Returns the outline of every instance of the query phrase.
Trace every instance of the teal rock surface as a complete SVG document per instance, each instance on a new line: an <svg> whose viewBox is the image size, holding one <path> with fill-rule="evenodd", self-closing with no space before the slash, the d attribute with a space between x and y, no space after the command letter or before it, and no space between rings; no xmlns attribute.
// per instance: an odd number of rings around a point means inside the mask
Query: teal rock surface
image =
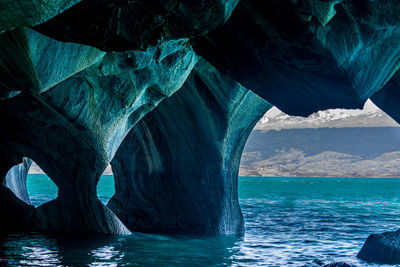
<svg viewBox="0 0 400 267"><path fill-rule="evenodd" d="M335 5L341 2L342 0L304 0L300 1L291 1L296 2L297 6L295 8L297 13L299 17L305 21L310 21L314 18L323 26L327 25L334 16L335 16L336 12Z"/></svg>
<svg viewBox="0 0 400 267"><path fill-rule="evenodd" d="M0 52L0 99L3 99L15 96L15 92L26 92L34 94L42 93L71 76L89 67L101 59L106 54L95 48L77 44L59 42L34 31L28 28L21 28L13 31L9 31L0 35L0 47L2 48Z"/></svg>
<svg viewBox="0 0 400 267"><path fill-rule="evenodd" d="M369 97L395 120L400 121L399 99L400 25L400 1L312 0L165 0L94 0L12 1L0 0L0 179L0 210L2 225L0 232L25 231L64 234L127 234L131 232L214 235L219 234L243 234L243 218L238 201L237 180L240 157L249 133L258 120L273 104L288 114L304 116L327 108L360 108ZM30 204L26 191L26 173L29 167L27 157L37 162L58 187L58 197L36 208ZM394 245L384 240L392 233L369 239L360 255L379 255L382 262L397 261L397 240ZM116 193L107 206L103 205L96 196L96 186L103 171L111 161L115 176ZM370 240L372 244L372 254L368 252Z"/></svg>
<svg viewBox="0 0 400 267"><path fill-rule="evenodd" d="M111 160L116 150L129 130L147 113L153 109L159 102L180 88L197 60L189 44L184 40L166 42L155 49L151 48L146 52L131 51L118 54L113 53L106 55L102 61L85 70L80 72L61 82L47 91L40 94L29 94L24 92L10 99L0 101L1 124L5 126L5 130L1 132L1 139L8 141L0 146L0 158L4 158L2 169L6 168L24 156L34 159L58 187L58 198L40 206L35 211L37 218L29 223L30 228L44 232L121 234L129 232L116 216L96 198L96 185L100 176ZM145 62L141 62L144 53L149 59ZM12 156L7 151L13 151ZM7 214L7 209L2 214Z"/></svg>
<svg viewBox="0 0 400 267"><path fill-rule="evenodd" d="M159 106L140 121L131 131L118 150L111 164L116 182L116 193L109 202L108 206L124 223L132 231L155 233L184 233L209 235L218 234L243 234L243 219L238 200L238 171L241 154L248 136L254 126L271 105L226 76L221 74L205 61L201 59L182 88L171 97L163 101Z"/></svg>
<svg viewBox="0 0 400 267"><path fill-rule="evenodd" d="M397 69L400 52L397 44L400 39L400 27L398 14L399 4L394 1L387 1L383 4L373 1L266 1L242 0L239 4L226 24L211 33L192 40L196 52L220 70L288 114L305 116L322 109L335 108L360 108L367 99L383 87ZM325 6L326 12L322 12L321 6Z"/></svg>

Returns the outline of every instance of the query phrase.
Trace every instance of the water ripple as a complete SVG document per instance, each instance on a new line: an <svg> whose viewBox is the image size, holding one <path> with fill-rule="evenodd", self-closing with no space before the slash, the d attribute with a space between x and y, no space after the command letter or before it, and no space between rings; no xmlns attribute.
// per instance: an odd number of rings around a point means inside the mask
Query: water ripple
<svg viewBox="0 0 400 267"><path fill-rule="evenodd" d="M400 223L398 216L400 209L399 196L400 180L392 179L335 179L313 178L240 178L240 199L244 217L246 232L243 238L229 236L207 237L151 235L137 233L127 236L103 237L88 239L57 237L32 233L28 234L11 234L0 242L0 265L31 266L207 266L319 266L323 263L342 261L361 266L376 266L358 260L355 256L369 234L399 229Z"/></svg>

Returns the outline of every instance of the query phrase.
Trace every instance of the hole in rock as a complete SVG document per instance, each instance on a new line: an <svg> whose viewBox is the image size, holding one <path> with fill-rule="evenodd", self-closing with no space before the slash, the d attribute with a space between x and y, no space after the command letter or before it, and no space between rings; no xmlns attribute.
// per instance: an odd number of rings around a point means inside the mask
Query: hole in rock
<svg viewBox="0 0 400 267"><path fill-rule="evenodd" d="M400 207L398 195L400 188L400 179L396 178L386 179L382 178L400 177L398 162L400 161L400 128L398 124L368 100L363 110L348 110L340 109L320 111L306 118L287 115L275 108L268 111L255 127L248 139L242 155L239 174L239 198L245 222L246 235L251 238L249 243L245 240L243 247L249 246L255 255L263 255L263 264L285 266L293 264L294 255L299 255L303 261L311 261L315 259L326 264L335 259L359 266L356 256L366 237L370 234L398 230L400 223L397 212ZM297 267L303 264L295 261Z"/></svg>
<svg viewBox="0 0 400 267"><path fill-rule="evenodd" d="M115 185L113 173L110 165L107 166L107 167L100 178L100 179L97 185L97 195L99 199L103 204L107 204L110 199L115 193Z"/></svg>
<svg viewBox="0 0 400 267"><path fill-rule="evenodd" d="M43 204L52 200L56 199L58 195L58 188L56 185L44 172L34 161L33 161L28 173L26 185L29 197L31 204L37 207Z"/></svg>

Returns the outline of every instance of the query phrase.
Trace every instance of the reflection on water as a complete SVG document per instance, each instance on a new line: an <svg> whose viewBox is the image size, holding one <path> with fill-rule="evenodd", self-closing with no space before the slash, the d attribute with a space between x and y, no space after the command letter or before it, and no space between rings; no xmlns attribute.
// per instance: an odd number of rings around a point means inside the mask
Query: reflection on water
<svg viewBox="0 0 400 267"><path fill-rule="evenodd" d="M124 236L87 238L83 239L78 238L46 236L33 233L28 234L12 234L5 239L1 248L0 257L10 265L45 266L74 266L78 265L97 266L121 266L125 265L152 266L188 266L189 262L193 266L229 266L233 264L232 257L237 251L237 244L241 240L234 236L216 237L179 237L143 234L133 234Z"/></svg>
<svg viewBox="0 0 400 267"><path fill-rule="evenodd" d="M330 263L336 261L343 261L361 266L374 266L358 260L355 256L369 234L400 229L400 223L400 179L335 179L313 178L239 178L240 200L245 220L246 233L243 238L231 236L208 237L151 235L136 233L125 236L78 238L34 234L9 234L0 244L0 265L55 266L203 266L316 266L318 262Z"/></svg>

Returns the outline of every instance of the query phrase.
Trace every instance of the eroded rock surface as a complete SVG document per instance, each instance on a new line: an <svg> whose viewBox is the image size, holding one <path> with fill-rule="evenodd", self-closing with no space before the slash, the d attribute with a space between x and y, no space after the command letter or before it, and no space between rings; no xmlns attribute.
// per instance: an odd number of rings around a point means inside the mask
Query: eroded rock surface
<svg viewBox="0 0 400 267"><path fill-rule="evenodd" d="M20 91L34 94L38 94L48 90L57 84L77 73L89 67L100 60L106 54L95 48L82 45L67 43L63 43L47 37L28 28L21 28L13 31L9 31L0 35L0 47L2 48L0 52L0 99L4 99L15 96Z"/></svg>
<svg viewBox="0 0 400 267"><path fill-rule="evenodd" d="M288 114L305 116L322 109L333 108L361 108L367 98L382 88L397 69L400 52L397 44L400 39L399 3L387 0L384 4L376 1L314 1L268 1L242 0L238 5L228 22L223 26L203 37L192 39L196 51L216 67ZM326 7L325 14L318 8L316 2Z"/></svg>
<svg viewBox="0 0 400 267"><path fill-rule="evenodd" d="M112 162L113 173L116 180L116 193L108 205L131 231L158 233L225 234L239 234L243 232L243 219L238 200L237 181L240 157L248 135L260 117L272 106L226 76L222 75L202 59L196 66L194 71L180 90L171 97L165 100L154 110L140 121L132 130L121 146Z"/></svg>
<svg viewBox="0 0 400 267"><path fill-rule="evenodd" d="M96 198L96 185L102 172L110 161L123 138L136 122L155 107L159 102L179 89L191 71L197 59L186 40L166 41L157 47L152 47L145 51L132 51L121 53L109 53L94 65L60 82L42 94L29 94L24 92L12 98L0 102L1 124L5 126L5 130L0 132L1 140L7 140L1 143L0 150L1 157L13 162L19 157L27 156L35 160L59 188L57 199L44 204L35 210L37 219L31 221L28 227L47 232L120 234L129 232L116 216ZM8 155L8 151L13 151L12 155Z"/></svg>

